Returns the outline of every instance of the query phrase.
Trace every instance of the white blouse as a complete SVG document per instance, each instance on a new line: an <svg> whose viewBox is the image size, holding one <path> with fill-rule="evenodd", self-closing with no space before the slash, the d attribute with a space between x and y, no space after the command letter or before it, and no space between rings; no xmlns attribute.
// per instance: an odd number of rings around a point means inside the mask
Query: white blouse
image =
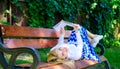
<svg viewBox="0 0 120 69"><path fill-rule="evenodd" d="M58 44L52 48L51 47L51 51L62 46L68 47L68 54L67 59L72 60L79 60L81 58L82 54L83 42L79 32L77 33L76 34L78 44L77 48L74 44L64 43L64 34L63 34L59 37Z"/></svg>

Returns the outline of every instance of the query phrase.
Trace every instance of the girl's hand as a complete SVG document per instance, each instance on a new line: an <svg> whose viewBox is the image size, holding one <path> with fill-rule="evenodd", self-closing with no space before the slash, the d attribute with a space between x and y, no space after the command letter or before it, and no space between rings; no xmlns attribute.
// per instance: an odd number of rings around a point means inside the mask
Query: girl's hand
<svg viewBox="0 0 120 69"><path fill-rule="evenodd" d="M78 29L79 25L78 24L74 24L74 29L76 32L77 33L78 33Z"/></svg>
<svg viewBox="0 0 120 69"><path fill-rule="evenodd" d="M65 32L64 27L61 27L60 32L60 34L65 34Z"/></svg>

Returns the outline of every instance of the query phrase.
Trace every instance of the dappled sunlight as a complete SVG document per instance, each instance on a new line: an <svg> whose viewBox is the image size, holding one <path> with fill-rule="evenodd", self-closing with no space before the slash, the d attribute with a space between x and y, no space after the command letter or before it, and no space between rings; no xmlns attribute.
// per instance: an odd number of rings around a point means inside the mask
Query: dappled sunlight
<svg viewBox="0 0 120 69"><path fill-rule="evenodd" d="M16 64L22 64L23 62L28 64L33 62L33 58L32 55L28 54L29 53L25 53L21 54L17 57Z"/></svg>
<svg viewBox="0 0 120 69"><path fill-rule="evenodd" d="M26 53L22 54L21 53L18 57L18 59L30 60L33 60L32 55L30 55Z"/></svg>
<svg viewBox="0 0 120 69"><path fill-rule="evenodd" d="M57 39L52 39L51 41L51 38L58 38L60 36L59 32L54 31L56 30L50 29L40 28L38 32L36 33L40 36L38 37L42 37L39 39L43 39L37 43L41 44L39 45L42 46L43 48L46 47L52 47L52 46L57 44ZM47 40L45 39L43 38L47 38Z"/></svg>
<svg viewBox="0 0 120 69"><path fill-rule="evenodd" d="M49 36L54 37L59 37L60 33L59 35L59 32L54 31L56 30L50 29L40 28L36 33L41 37L51 37Z"/></svg>

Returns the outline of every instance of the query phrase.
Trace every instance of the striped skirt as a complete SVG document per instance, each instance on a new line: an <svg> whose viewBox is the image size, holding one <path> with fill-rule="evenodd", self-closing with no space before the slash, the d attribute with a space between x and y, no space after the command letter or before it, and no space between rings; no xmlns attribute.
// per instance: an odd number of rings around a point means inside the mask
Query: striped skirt
<svg viewBox="0 0 120 69"><path fill-rule="evenodd" d="M88 38L87 30L83 27L81 26L79 26L78 31L79 32L82 39L83 43L82 55L80 59L94 60L100 62L101 64L101 59L99 57L96 53L93 47ZM68 43L71 44L75 44L73 45L78 46L77 39L76 35L74 30L73 30L70 35L68 39Z"/></svg>

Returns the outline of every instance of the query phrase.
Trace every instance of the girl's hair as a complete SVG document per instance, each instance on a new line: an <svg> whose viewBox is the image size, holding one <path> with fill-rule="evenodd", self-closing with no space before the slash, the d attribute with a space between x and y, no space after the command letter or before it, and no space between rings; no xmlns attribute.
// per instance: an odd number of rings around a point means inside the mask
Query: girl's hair
<svg viewBox="0 0 120 69"><path fill-rule="evenodd" d="M47 62L56 62L57 58L57 54L55 50L53 50L49 52Z"/></svg>
<svg viewBox="0 0 120 69"><path fill-rule="evenodd" d="M68 60L63 60L57 57L57 54L55 50L53 50L49 52L47 62L54 62L60 64L66 65L67 66L71 69L75 69L74 61Z"/></svg>
<svg viewBox="0 0 120 69"><path fill-rule="evenodd" d="M62 63L60 62L65 61L57 57L57 54L55 50L53 50L49 52L47 62L55 62Z"/></svg>

